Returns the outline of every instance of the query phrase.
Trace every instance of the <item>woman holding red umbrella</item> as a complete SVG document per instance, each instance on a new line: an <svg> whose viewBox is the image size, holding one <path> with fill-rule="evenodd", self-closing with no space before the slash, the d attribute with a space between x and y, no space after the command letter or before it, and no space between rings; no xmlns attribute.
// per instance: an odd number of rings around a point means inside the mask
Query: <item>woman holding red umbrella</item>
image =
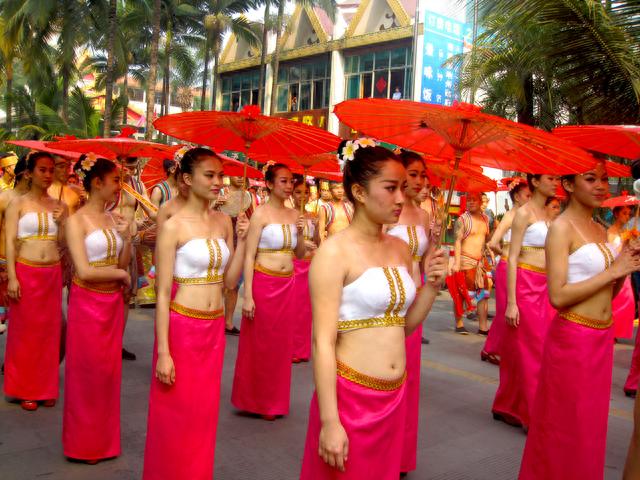
<svg viewBox="0 0 640 480"><path fill-rule="evenodd" d="M419 154L403 149L398 155L407 172L407 183L404 189L405 201L398 223L388 229L387 234L400 238L407 244L413 263L412 276L416 287L422 287L424 274L422 270L423 261L429 246L430 231L429 229L430 221L428 213L419 207L416 200L428 181L424 160ZM420 389L420 374L422 335L422 324L420 324L411 335L406 338L405 343L407 362L406 368L407 372L407 410L405 424L405 432L401 465L401 472L406 473L416 469L416 459L418 436L419 399Z"/></svg>
<svg viewBox="0 0 640 480"><path fill-rule="evenodd" d="M234 254L232 225L228 217L210 208L210 203L216 199L223 184L223 163L212 151L205 148L193 148L183 155L180 168L185 181L191 187L185 205L163 224L158 235L157 246L162 255L158 256L157 269L156 343L154 351L154 376L150 390L148 423L143 476L144 480L167 479L211 479L213 475L216 432L219 406L220 386L225 343L223 305L223 288L238 282L242 266L246 222L238 222L238 247Z"/></svg>
<svg viewBox="0 0 640 480"><path fill-rule="evenodd" d="M582 174L563 177L563 185L570 197L568 207L550 228L546 247L549 294L551 302L556 309L545 343L536 397L519 477L523 480L555 479L578 480L601 480L604 476L606 443L613 360L612 300L629 274L640 269L640 252L635 241L623 244L620 254L616 257L616 248L608 242L605 230L593 220L593 211L601 205L608 191L608 175L603 163L598 163L596 167Z"/></svg>
<svg viewBox="0 0 640 480"><path fill-rule="evenodd" d="M529 174L527 178L532 195L531 200L517 210L513 220L507 267L507 301L505 316L507 324L501 345L500 382L492 409L494 418L510 424L528 428L536 390L545 338L553 313L548 297L545 252L544 247L550 222L545 209L546 199L555 195L559 180L557 176Z"/></svg>
<svg viewBox="0 0 640 480"><path fill-rule="evenodd" d="M27 175L31 180L31 187L28 193L14 200L6 212L6 252L8 283L7 292L11 302L11 312L5 356L5 368L4 391L6 396L19 399L24 410L36 410L40 401L47 407L53 407L58 397L59 357L62 322L62 276L59 249L62 239L62 225L67 214L66 206L48 195L47 190L52 183L55 165L51 153L35 152L27 155Z"/></svg>
<svg viewBox="0 0 640 480"><path fill-rule="evenodd" d="M286 165L276 163L268 166L265 175L265 180L270 192L269 200L254 212L250 221L244 267L244 298L242 310L243 315L231 399L234 406L240 410L261 415L266 420L274 420L276 416L287 415L289 411L292 352L292 330L288 322L294 317L293 297L294 275L293 257L304 258L305 244L303 240L304 220L294 209L284 206L293 192L294 183L292 173Z"/></svg>

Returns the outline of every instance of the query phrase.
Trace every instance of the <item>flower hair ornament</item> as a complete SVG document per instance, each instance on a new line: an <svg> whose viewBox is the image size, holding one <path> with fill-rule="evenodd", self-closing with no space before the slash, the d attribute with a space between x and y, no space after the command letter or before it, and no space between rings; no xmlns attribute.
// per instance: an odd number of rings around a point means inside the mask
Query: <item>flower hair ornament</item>
<svg viewBox="0 0 640 480"><path fill-rule="evenodd" d="M378 146L380 144L375 140L371 138L363 137L354 140L350 140L346 142L342 148L337 154L338 162L340 166L340 169L343 173L346 163L346 162L354 160L355 156L355 152L360 148L365 148Z"/></svg>
<svg viewBox="0 0 640 480"><path fill-rule="evenodd" d="M520 177L514 177L509 181L508 186L508 191L512 191L517 187L522 184L526 184L527 182L526 178Z"/></svg>
<svg viewBox="0 0 640 480"><path fill-rule="evenodd" d="M86 154L85 158L81 161L80 169L76 169L76 173L81 181L85 179L87 174L95 164L97 160L96 154L92 152Z"/></svg>
<svg viewBox="0 0 640 480"><path fill-rule="evenodd" d="M267 171L271 166L276 164L276 162L272 160L268 160L262 168L262 172L265 176Z"/></svg>
<svg viewBox="0 0 640 480"><path fill-rule="evenodd" d="M192 147L188 145L184 145L174 153L174 157L173 159L176 163L180 163L183 157Z"/></svg>

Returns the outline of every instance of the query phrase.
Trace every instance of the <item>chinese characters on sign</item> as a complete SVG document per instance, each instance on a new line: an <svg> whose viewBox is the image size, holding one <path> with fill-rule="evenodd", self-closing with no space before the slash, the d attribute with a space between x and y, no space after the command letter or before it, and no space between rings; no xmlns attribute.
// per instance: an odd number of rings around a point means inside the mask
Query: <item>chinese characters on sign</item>
<svg viewBox="0 0 640 480"><path fill-rule="evenodd" d="M300 122L323 129L327 129L327 125L326 121L328 113L328 109L315 109L313 110L307 110L296 112L287 112L274 114L276 116L286 118L293 121Z"/></svg>
<svg viewBox="0 0 640 480"><path fill-rule="evenodd" d="M442 66L443 63L453 56L463 52L464 37L466 28L465 24L430 11L426 10L424 28L423 63L421 94L421 102L445 105L451 105L454 100L458 100L459 93L457 85L458 81L458 72L456 68Z"/></svg>

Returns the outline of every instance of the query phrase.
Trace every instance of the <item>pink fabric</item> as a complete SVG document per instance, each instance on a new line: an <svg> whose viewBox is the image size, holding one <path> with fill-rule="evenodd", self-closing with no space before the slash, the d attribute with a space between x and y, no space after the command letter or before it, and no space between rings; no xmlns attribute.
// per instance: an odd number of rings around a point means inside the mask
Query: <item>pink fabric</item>
<svg viewBox="0 0 640 480"><path fill-rule="evenodd" d="M317 397L315 392L311 402L308 428L300 480L361 480L365 479L388 480L397 480L399 477L406 407L405 394L406 382L398 389L391 391L373 390L337 376L337 401L340 420L349 440L349 451L345 472L340 472L326 464L318 454L319 436L321 427Z"/></svg>
<svg viewBox="0 0 640 480"><path fill-rule="evenodd" d="M289 411L290 397L292 347L292 331L290 324L293 315L293 291L294 277L285 277L271 276L255 270L253 280L253 296L255 304L254 319L242 318L241 329L231 399L233 405L240 410L263 415L287 415Z"/></svg>
<svg viewBox="0 0 640 480"><path fill-rule="evenodd" d="M484 350L489 354L496 355L500 355L500 349L503 336L506 328L505 313L507 301L506 279L507 275L507 262L501 259L496 268L494 289L495 287L495 316L491 325L487 339L485 343Z"/></svg>
<svg viewBox="0 0 640 480"><path fill-rule="evenodd" d="M293 319L293 352L292 356L299 359L309 359L311 356L311 341L312 319L311 303L309 289L308 275L310 267L310 261L294 259L294 265L295 279L294 288L295 316Z"/></svg>
<svg viewBox="0 0 640 480"><path fill-rule="evenodd" d="M420 386L421 362L422 334L423 328L422 324L405 340L407 377L406 384L406 412L403 445L400 470L402 472L408 472L416 470L417 456L419 414Z"/></svg>
<svg viewBox="0 0 640 480"><path fill-rule="evenodd" d="M122 292L108 293L97 293L73 284L71 290L67 322L63 427L63 450L65 456L76 459L91 460L108 458L120 455L120 401L123 333L124 327L124 306Z"/></svg>
<svg viewBox="0 0 640 480"><path fill-rule="evenodd" d="M630 277L627 276L620 291L613 300L612 305L612 309L614 324L614 338L633 338L633 322L635 318L635 301Z"/></svg>
<svg viewBox="0 0 640 480"><path fill-rule="evenodd" d="M211 480L213 476L216 435L219 410L221 375L225 348L224 317L208 320L194 318L170 311L169 346L176 373L175 383L170 386L163 384L152 375L143 476L144 480L187 479L192 480ZM155 347L152 367L154 373L157 357L157 347Z"/></svg>
<svg viewBox="0 0 640 480"><path fill-rule="evenodd" d="M550 328L545 347L538 390L520 472L520 480L560 479L565 480L602 480L604 476L607 427L612 377L613 357L613 329L599 330L579 325L556 316Z"/></svg>
<svg viewBox="0 0 640 480"><path fill-rule="evenodd" d="M624 390L637 390L640 378L640 330L639 328L637 334L636 332L635 346L633 351L630 369L629 373L624 386Z"/></svg>
<svg viewBox="0 0 640 480"><path fill-rule="evenodd" d="M16 272L21 290L21 300L11 302L5 356L4 394L8 397L24 400L38 400L57 399L59 390L59 361L62 320L62 274L60 265L41 267L35 267L16 262Z"/></svg>
<svg viewBox="0 0 640 480"><path fill-rule="evenodd" d="M519 327L506 326L501 347L500 382L493 405L492 411L519 421L525 427L529 425L538 381L545 339L552 317L555 313L549 302L546 275L521 268L517 268L516 296L519 312Z"/></svg>

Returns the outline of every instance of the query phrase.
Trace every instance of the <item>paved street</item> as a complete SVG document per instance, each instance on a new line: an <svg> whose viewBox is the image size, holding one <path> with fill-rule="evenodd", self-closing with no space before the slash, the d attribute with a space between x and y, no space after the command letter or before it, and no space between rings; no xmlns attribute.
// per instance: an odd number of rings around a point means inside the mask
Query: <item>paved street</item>
<svg viewBox="0 0 640 480"><path fill-rule="evenodd" d="M520 430L492 420L490 409L497 384L498 367L480 361L479 354L484 337L473 335L462 337L451 333L451 316L448 297L443 293L425 328L431 344L423 348L419 466L409 479L450 480L495 480L516 478L525 436ZM127 348L138 355L138 361L125 363L123 367L122 408L122 454L120 458L93 466L69 463L62 455L61 438L62 401L52 409L41 408L33 413L22 411L18 405L0 402L0 478L7 480L39 479L72 480L140 479L142 470L153 337L152 310L134 309L124 338ZM238 338L227 337L217 449L215 478L219 480L292 480L298 477L306 429L308 406L312 391L312 372L310 364L294 365L290 416L272 423L238 414L229 402ZM622 389L632 352L631 342L616 346L608 447L606 480L620 479L632 426L632 401L624 396ZM4 355L5 336L0 336L0 354ZM478 325L468 321L468 326L475 330Z"/></svg>

